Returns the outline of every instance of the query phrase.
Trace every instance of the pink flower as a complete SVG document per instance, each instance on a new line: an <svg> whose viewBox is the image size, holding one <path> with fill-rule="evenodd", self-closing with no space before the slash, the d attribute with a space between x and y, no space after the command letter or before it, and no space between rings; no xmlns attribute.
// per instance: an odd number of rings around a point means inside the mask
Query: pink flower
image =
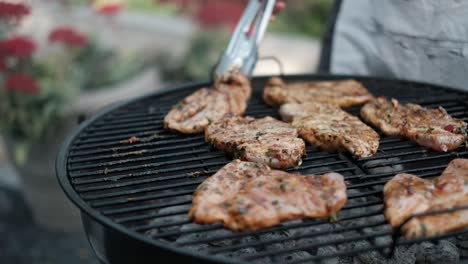
<svg viewBox="0 0 468 264"><path fill-rule="evenodd" d="M75 47L82 47L87 45L88 44L88 40L87 36L77 31L70 27L59 27L55 29L49 34L49 41L52 42L56 42L64 44L68 46Z"/></svg>
<svg viewBox="0 0 468 264"><path fill-rule="evenodd" d="M20 3L14 3L2 1L0 1L0 20L3 19L8 20L13 19L18 20L22 18L24 16L30 14L31 10L30 9L27 5Z"/></svg>
<svg viewBox="0 0 468 264"><path fill-rule="evenodd" d="M34 78L30 75L25 73L16 73L9 76L8 76L5 82L5 86L8 91L19 91L31 94L36 94L39 92L40 88L38 84Z"/></svg>
<svg viewBox="0 0 468 264"><path fill-rule="evenodd" d="M0 41L0 57L12 56L19 58L26 58L30 57L35 50L36 49L36 45L33 41L28 38L20 36L15 36L8 39Z"/></svg>

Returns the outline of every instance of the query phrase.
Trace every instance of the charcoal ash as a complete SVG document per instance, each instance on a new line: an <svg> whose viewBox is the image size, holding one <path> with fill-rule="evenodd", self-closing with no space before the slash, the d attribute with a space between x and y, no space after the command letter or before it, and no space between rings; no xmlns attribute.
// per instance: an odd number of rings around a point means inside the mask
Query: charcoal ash
<svg viewBox="0 0 468 264"><path fill-rule="evenodd" d="M374 212L379 212L382 210L382 206L380 203L376 205L368 206L359 206L366 203L375 202L380 202L382 198L374 196L364 196L362 197L350 198L345 206L349 208L349 207L358 206L350 209L345 209L339 212L338 217L339 221L337 223L339 226L344 227L362 225L368 225L382 220L381 215L379 214L372 216L361 217L350 220L346 220L340 221L340 219L345 219L349 217L364 215ZM368 189L348 189L348 196L352 197L357 196L369 191Z"/></svg>
<svg viewBox="0 0 468 264"><path fill-rule="evenodd" d="M233 240L229 239L215 239L221 237L232 234L232 231L225 229L220 228L220 229L211 230L211 231L182 234L176 241L176 243L182 243L195 241L202 240L212 240L209 242L199 244L205 244L208 248L213 249L221 247L229 246L233 244ZM183 232L189 230L196 230L205 227L205 225L201 225L192 223L188 224L182 226L180 230Z"/></svg>
<svg viewBox="0 0 468 264"><path fill-rule="evenodd" d="M459 235L455 238L454 239L453 243L455 243L459 249L459 252L461 257L468 258L468 234L462 234L460 235Z"/></svg>
<svg viewBox="0 0 468 264"><path fill-rule="evenodd" d="M188 211L191 205L180 205L182 206L177 206L164 208L159 210L158 214L162 215L175 213L176 214L157 218L148 221L148 225L162 225L175 223L183 221L189 219L186 213L179 214L182 211ZM145 231L145 235L149 236L153 236L158 234L170 232L176 232L181 229L181 225L176 225L172 226L155 228ZM173 236L168 239L176 239Z"/></svg>
<svg viewBox="0 0 468 264"><path fill-rule="evenodd" d="M271 259L276 263L285 263L299 260L307 258L311 256L308 252L302 250L298 250L287 253L279 255L272 256ZM265 248L266 251L275 251L288 249L292 249L299 245L293 240L288 240L281 243L277 243L266 245ZM277 232L271 232L259 235L259 239L262 241L268 241L280 239L285 238L292 235L288 232L279 231Z"/></svg>
<svg viewBox="0 0 468 264"><path fill-rule="evenodd" d="M416 246L416 263L421 264L429 264L452 263L458 263L460 258L458 250L455 244L446 240L442 240L434 243L428 242L424 242Z"/></svg>
<svg viewBox="0 0 468 264"><path fill-rule="evenodd" d="M284 227L288 228L286 233L290 236L295 236L293 237L305 235L314 234L318 232L324 232L329 231L333 229L333 224L329 222L321 223L317 222L317 220L309 219L302 219L304 220L299 220L291 221L284 223L283 224ZM299 225L303 223L310 223L308 224L310 225L293 228L293 226Z"/></svg>
<svg viewBox="0 0 468 264"><path fill-rule="evenodd" d="M320 247L316 250L316 255L319 256L326 256L333 255L339 252L340 250L338 246L331 244L333 245L328 245ZM343 239L345 237L341 234L330 234L330 235L318 237L315 241L321 243L332 243L337 240L339 239ZM321 262L324 264L339 264L340 262L340 258L336 257L334 258L328 258ZM314 241L310 241L313 239L309 239L309 243Z"/></svg>
<svg viewBox="0 0 468 264"><path fill-rule="evenodd" d="M402 159L400 157L396 157L386 158L382 157L382 158L377 159L364 162L362 166L367 169L368 173L371 174L391 173L394 172L396 173L404 169L404 166L396 163ZM378 166L383 163L387 163L388 162L393 162L394 164L395 165L390 165Z"/></svg>
<svg viewBox="0 0 468 264"><path fill-rule="evenodd" d="M414 264L416 260L416 248L414 247L400 246L395 249L393 256L389 259L387 253L382 253L378 251L374 250L370 250L353 257L353 264ZM370 242L361 240L354 243L353 245L354 249L368 248L373 245Z"/></svg>
<svg viewBox="0 0 468 264"><path fill-rule="evenodd" d="M252 255L256 254L258 252L255 248L249 247L248 248L244 248L231 252L227 252L220 255L230 258L238 259L245 256ZM253 262L257 264L267 264L274 263L270 258L266 257L263 258L255 259Z"/></svg>
<svg viewBox="0 0 468 264"><path fill-rule="evenodd" d="M248 246L246 246L251 244L254 243L259 242L259 239L255 236L245 236L247 237L242 237L237 239L233 239L232 244L233 245L247 245L244 247L236 250L217 253L217 255L225 257L232 259L240 259L244 257L249 256L255 255L261 251L259 250L253 246ZM266 264L275 263L268 257L263 257L261 258L257 258L252 261L253 263ZM215 248L212 245L211 249Z"/></svg>
<svg viewBox="0 0 468 264"><path fill-rule="evenodd" d="M251 255L254 255L259 252L256 248L252 247L246 247L234 251L230 251L221 253L220 255L231 258L239 259L240 258ZM233 242L233 246L238 244L242 245L245 244L245 245L257 242L260 241L256 238L258 237L251 236L248 236L237 239ZM264 258L259 258L254 260L255 263L266 264L273 263L271 259L267 257L262 257Z"/></svg>
<svg viewBox="0 0 468 264"><path fill-rule="evenodd" d="M196 232L194 233L188 233L180 235L180 236L176 241L176 243L181 243L190 242L207 238L207 234L202 232ZM188 248L188 249L196 251L206 251L212 248L212 246L207 243L198 243L194 244L184 245L184 248ZM191 223L193 224L189 224L183 225L180 229L180 231L184 231L195 230L201 227L202 226L197 224Z"/></svg>

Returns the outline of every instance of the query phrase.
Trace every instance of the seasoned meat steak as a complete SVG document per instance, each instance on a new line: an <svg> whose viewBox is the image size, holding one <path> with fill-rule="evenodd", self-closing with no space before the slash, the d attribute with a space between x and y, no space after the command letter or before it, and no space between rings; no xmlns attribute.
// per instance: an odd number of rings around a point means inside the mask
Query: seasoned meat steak
<svg viewBox="0 0 468 264"><path fill-rule="evenodd" d="M230 113L237 115L242 115L247 107L247 102L251 93L251 89L249 81L246 76L240 73L230 73L229 75L221 77L215 81L212 89L202 88L185 98L173 107L164 119L164 128L174 130L186 134L202 133L210 123L223 117L225 114Z"/></svg>
<svg viewBox="0 0 468 264"><path fill-rule="evenodd" d="M266 103L272 106L279 106L286 103L295 103L318 102L336 105L342 107L346 107L364 104L373 98L373 97L362 84L354 80L324 81L293 82L287 84L281 79L277 77L272 77L267 83L263 93L263 98Z"/></svg>
<svg viewBox="0 0 468 264"><path fill-rule="evenodd" d="M205 140L215 147L232 154L237 158L248 161L254 161L269 165L270 167L284 169L296 166L301 163L301 158L305 153L305 144L303 140L298 137L297 130L290 124L268 117L257 119L250 117L242 117L231 115L226 116L208 126L205 132Z"/></svg>
<svg viewBox="0 0 468 264"><path fill-rule="evenodd" d="M401 106L396 99L391 99L390 101L383 97L380 97L364 105L361 109L360 113L364 120L369 123L380 129L385 135L392 136L400 136L405 122L404 121L405 112L406 108Z"/></svg>
<svg viewBox="0 0 468 264"><path fill-rule="evenodd" d="M434 109L428 109L416 104L400 104L397 100L393 99L390 101L382 97L365 105L361 110L361 115L365 120L381 130L385 134L391 136L403 136L413 141L422 146L430 148L437 151L448 151L456 149L467 139L467 124L461 120L453 118L441 107Z"/></svg>
<svg viewBox="0 0 468 264"><path fill-rule="evenodd" d="M329 173L322 175L300 175L290 174L283 171L269 169L266 165L252 162L246 162L235 160L222 168L215 174L204 181L197 189L193 197L192 206L188 216L195 222L206 224L221 221L225 227L235 231L254 230L273 226L285 221L304 218L323 218L335 214L343 207L347 200L346 186L343 177L336 173Z"/></svg>
<svg viewBox="0 0 468 264"><path fill-rule="evenodd" d="M384 190L385 217L392 226L396 227L400 225L413 214L415 214L468 205L468 159L454 159L448 166L440 176L432 180L423 179L411 174L398 174L385 185ZM468 226L468 210L460 210L454 212L428 216L423 216L415 217L404 225L401 230L406 238L436 235L463 228Z"/></svg>
<svg viewBox="0 0 468 264"><path fill-rule="evenodd" d="M351 153L357 157L366 157L371 156L377 152L380 136L371 128L366 125L358 118L344 111L337 106L319 103L305 103L299 104L291 103L282 105L280 109L280 114L285 121L292 121L292 125L297 128L300 136L312 145L327 151L346 151Z"/></svg>

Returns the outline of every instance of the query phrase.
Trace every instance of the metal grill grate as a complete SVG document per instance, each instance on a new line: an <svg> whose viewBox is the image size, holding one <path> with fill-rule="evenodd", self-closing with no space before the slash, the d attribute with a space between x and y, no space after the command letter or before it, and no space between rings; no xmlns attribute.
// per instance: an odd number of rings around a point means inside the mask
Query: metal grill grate
<svg viewBox="0 0 468 264"><path fill-rule="evenodd" d="M107 221L120 224L122 228L137 232L137 236L145 236L177 248L185 249L187 253L196 252L208 256L218 255L232 260L265 263L302 263L331 257L344 259L348 256L359 256L386 257L392 244L392 230L383 217L382 192L383 184L397 173L404 172L413 173L422 177L432 177L438 175L454 157L468 157L468 150L464 147L449 153L437 153L418 146L404 139L382 136L378 153L374 156L357 160L347 154L321 152L310 146L307 147L307 156L300 167L289 172L305 174L320 174L331 171L338 172L345 176L348 187L349 201L340 214L338 221L332 223L327 219L307 219L289 222L270 228L254 232L234 233L223 228L221 224L199 225L191 223L187 216L193 191L202 181L230 161L222 152L212 149L205 143L202 135L188 136L170 133L163 129L162 120L170 107L198 87L194 87L143 98L114 109L94 120L79 132L68 147L66 179L82 202L94 209L89 213L104 215ZM360 81L376 96L382 95L420 104L427 107L443 106L453 117L468 121L468 95L440 87L401 81L384 80L368 78L355 78ZM265 105L260 98L265 79L253 80L254 93L246 115L260 117L268 115L278 118L277 110ZM416 241L399 240L397 250ZM320 77L296 76L291 78L303 80ZM140 140L132 144L125 141L134 136ZM357 116L359 107L348 109ZM449 235L461 234L468 231L463 230Z"/></svg>

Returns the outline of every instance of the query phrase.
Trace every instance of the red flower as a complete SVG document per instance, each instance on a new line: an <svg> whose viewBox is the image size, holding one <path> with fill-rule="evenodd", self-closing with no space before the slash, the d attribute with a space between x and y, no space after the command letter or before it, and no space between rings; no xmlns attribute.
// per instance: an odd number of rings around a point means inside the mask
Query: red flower
<svg viewBox="0 0 468 264"><path fill-rule="evenodd" d="M19 36L15 36L5 40L0 41L0 57L13 56L19 58L26 58L30 57L35 50L36 46L34 42L28 38Z"/></svg>
<svg viewBox="0 0 468 264"><path fill-rule="evenodd" d="M87 45L88 44L88 40L87 36L77 31L70 27L61 27L54 29L49 35L49 41L51 42L55 42L62 43L68 46L75 47L82 47Z"/></svg>
<svg viewBox="0 0 468 264"><path fill-rule="evenodd" d="M5 71L7 68L7 66L5 62L4 58L0 58L0 71Z"/></svg>
<svg viewBox="0 0 468 264"><path fill-rule="evenodd" d="M115 15L121 11L122 7L122 5L118 3L114 3L112 4L108 4L97 7L96 9L99 14L108 15Z"/></svg>
<svg viewBox="0 0 468 264"><path fill-rule="evenodd" d="M98 13L104 15L110 15L110 16L118 14L122 9L124 5L124 1L122 0L93 0L93 7L96 11Z"/></svg>
<svg viewBox="0 0 468 264"><path fill-rule="evenodd" d="M207 26L211 26L226 25L233 29L234 29L237 23L243 12L245 7L242 3L236 2L221 1L217 1L212 3L210 2L199 9L196 18L202 25Z"/></svg>
<svg viewBox="0 0 468 264"><path fill-rule="evenodd" d="M20 3L12 3L8 2L0 1L0 19L4 19L8 20L10 19L14 19L18 20L24 16L30 14L31 10L30 9L27 5Z"/></svg>
<svg viewBox="0 0 468 264"><path fill-rule="evenodd" d="M16 73L9 76L8 76L5 82L5 86L8 91L19 91L31 94L35 94L39 92L39 86L33 77L28 74L24 73Z"/></svg>

